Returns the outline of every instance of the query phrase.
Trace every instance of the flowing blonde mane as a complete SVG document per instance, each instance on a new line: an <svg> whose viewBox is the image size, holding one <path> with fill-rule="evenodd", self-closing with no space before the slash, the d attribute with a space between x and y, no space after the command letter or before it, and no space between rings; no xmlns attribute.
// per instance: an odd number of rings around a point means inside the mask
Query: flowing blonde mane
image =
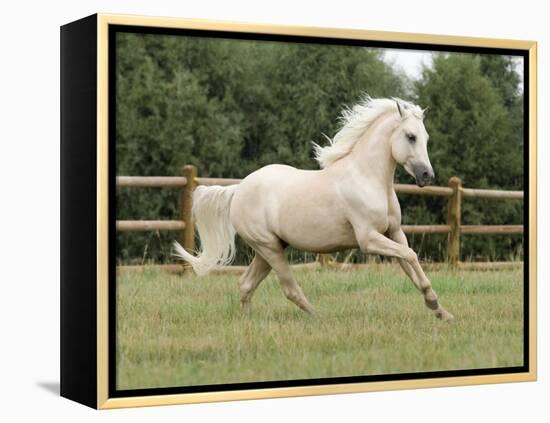
<svg viewBox="0 0 550 423"><path fill-rule="evenodd" d="M424 112L420 107L409 102L396 98L373 98L366 96L364 100L359 103L352 108L344 108L339 119L342 123L342 127L332 139L325 135L330 144L324 147L313 142L314 155L321 168L325 168L349 154L362 135L374 121L384 113L392 111L399 113L398 102L404 117L411 115L423 120Z"/></svg>

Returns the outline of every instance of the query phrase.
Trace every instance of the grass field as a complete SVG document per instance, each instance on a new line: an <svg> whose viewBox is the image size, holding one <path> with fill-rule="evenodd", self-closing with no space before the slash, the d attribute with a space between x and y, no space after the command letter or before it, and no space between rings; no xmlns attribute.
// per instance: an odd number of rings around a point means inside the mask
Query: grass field
<svg viewBox="0 0 550 423"><path fill-rule="evenodd" d="M275 276L271 274L259 287L253 299L250 312L243 312L239 304L238 277L234 275L184 276L153 271L121 274L117 277L117 389L128 389L294 379L513 366L523 365L523 274L521 270L481 272L465 271L456 272L448 271L428 272L441 303L456 317L452 323L439 322L423 304L422 297L398 269L389 268L369 272L320 270L295 272L306 295L320 314L317 318L308 317L284 297Z"/></svg>

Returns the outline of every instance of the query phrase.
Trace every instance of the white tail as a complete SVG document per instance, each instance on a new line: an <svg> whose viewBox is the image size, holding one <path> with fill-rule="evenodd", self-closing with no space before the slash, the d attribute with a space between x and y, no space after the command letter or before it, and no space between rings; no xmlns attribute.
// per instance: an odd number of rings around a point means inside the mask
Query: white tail
<svg viewBox="0 0 550 423"><path fill-rule="evenodd" d="M193 193L193 202L192 213L201 242L201 248L195 257L186 251L178 242L174 242L174 255L190 263L197 275L204 275L218 266L231 264L235 256L235 236L236 232L230 221L229 215L231 202L237 185L224 187L220 186L198 186Z"/></svg>

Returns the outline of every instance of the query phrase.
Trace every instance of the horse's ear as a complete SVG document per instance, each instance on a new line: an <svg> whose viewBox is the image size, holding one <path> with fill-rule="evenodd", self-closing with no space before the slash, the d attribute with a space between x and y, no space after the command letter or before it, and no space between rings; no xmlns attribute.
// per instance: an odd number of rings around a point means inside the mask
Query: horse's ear
<svg viewBox="0 0 550 423"><path fill-rule="evenodd" d="M402 118L403 116L402 109L400 103L396 98L395 100L397 107L399 113Z"/></svg>
<svg viewBox="0 0 550 423"><path fill-rule="evenodd" d="M422 113L423 117L427 114L426 113L429 109L429 107L425 107L427 108L422 109Z"/></svg>

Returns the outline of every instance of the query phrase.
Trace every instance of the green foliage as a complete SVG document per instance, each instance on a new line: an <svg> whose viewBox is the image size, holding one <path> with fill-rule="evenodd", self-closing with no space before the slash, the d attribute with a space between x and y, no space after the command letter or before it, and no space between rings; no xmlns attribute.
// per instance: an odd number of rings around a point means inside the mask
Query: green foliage
<svg viewBox="0 0 550 423"><path fill-rule="evenodd" d="M523 157L521 136L518 140L517 118L514 98L518 97L517 88L511 89L509 84L518 84L517 75L500 56L482 56L466 54L439 54L433 58L433 67L425 69L421 80L416 83L416 102L429 109L425 123L430 136L429 153L437 178L436 185L446 185L450 176L459 176L466 187L521 190L523 186ZM462 224L522 224L523 203L514 201L477 200L464 199L462 205ZM487 237L464 236L461 250L465 259L485 257L492 259L509 259L511 254L521 253L522 237L507 236ZM403 203L405 221L413 222L420 212L431 222L441 221L441 208L436 206L437 199L427 199L419 205L410 207L407 199ZM437 244L433 244L426 249L432 252Z"/></svg>
<svg viewBox="0 0 550 423"><path fill-rule="evenodd" d="M201 176L241 177L269 163L285 163L303 168L316 168L311 155L311 140L322 139L321 133L333 134L337 128L337 118L344 104L355 104L365 92L380 96L401 95L403 91L401 79L381 60L381 52L365 49L304 44L293 44L134 34L119 34L117 40L116 175L179 175L184 164L192 164L198 167ZM172 190L119 188L117 192L117 219L177 219L177 193ZM170 248L174 233L126 233L117 235L117 257L120 262L138 262L152 259L162 261L170 260ZM238 262L246 262L249 254L240 247Z"/></svg>
<svg viewBox="0 0 550 423"><path fill-rule="evenodd" d="M158 36L119 34L117 42L116 174L121 175L179 175L184 164L195 164L203 176L212 175L223 177L233 176L239 172L240 150L242 145L244 113L235 106L229 89L240 81L235 75L238 63L229 60L231 43L205 43L201 47L192 39L170 36ZM117 216L121 219L173 219L177 218L177 192L170 190L142 190L118 189L117 194ZM169 258L172 233L155 233L139 234L131 233L118 236L118 260L155 259L165 260ZM228 62L223 72L215 67Z"/></svg>
<svg viewBox="0 0 550 423"><path fill-rule="evenodd" d="M354 105L366 92L372 96L406 96L412 83L383 62L381 50L327 45L250 41L118 33L116 45L116 175L179 175L186 164L196 165L201 176L240 178L269 163L283 163L306 169L318 168L311 154L311 140L323 141L322 133L332 136L338 129L338 117L344 105ZM426 124L431 135L430 154L440 185L446 185L449 176L459 175L467 186L512 189L521 189L523 181L522 158L522 98L512 60L503 56L481 56L452 54L435 56L433 69L425 69L422 79L413 85L413 96L423 107L430 106ZM117 219L178 219L178 194L176 190L117 188ZM125 233L117 235L117 261L125 263L147 261L171 261L170 250L175 233ZM521 205L512 202L478 203L472 201L464 204L464 223L521 223ZM402 197L404 222L410 224L442 223L446 201L437 198ZM502 257L521 249L521 237L472 237L465 240L464 254L468 257ZM445 257L445 238L431 235L410 238L423 257L439 260ZM237 263L247 263L250 252L240 244ZM297 252L289 252L298 262L306 256ZM397 179L409 183L411 178L400 172Z"/></svg>

